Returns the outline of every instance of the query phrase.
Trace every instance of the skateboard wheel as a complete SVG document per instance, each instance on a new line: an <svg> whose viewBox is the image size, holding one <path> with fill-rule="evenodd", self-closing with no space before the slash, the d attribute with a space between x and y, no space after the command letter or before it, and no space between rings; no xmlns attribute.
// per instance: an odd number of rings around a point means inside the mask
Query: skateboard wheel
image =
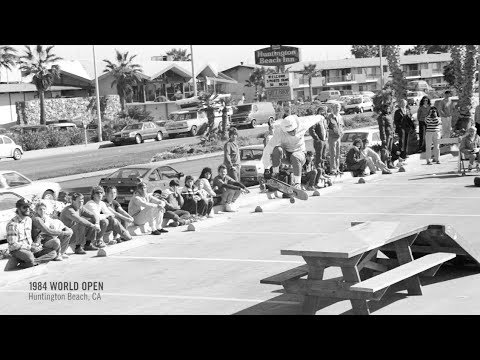
<svg viewBox="0 0 480 360"><path fill-rule="evenodd" d="M295 203L295 199L294 198L290 198L290 203L293 203L291 204Z"/></svg>

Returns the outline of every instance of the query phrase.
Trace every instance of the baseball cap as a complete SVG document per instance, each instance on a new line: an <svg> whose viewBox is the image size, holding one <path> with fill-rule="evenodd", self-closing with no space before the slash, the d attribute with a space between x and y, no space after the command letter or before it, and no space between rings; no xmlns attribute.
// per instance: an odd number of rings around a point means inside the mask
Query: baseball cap
<svg viewBox="0 0 480 360"><path fill-rule="evenodd" d="M288 132L295 130L297 127L296 115L289 115L283 119L281 123L281 127L283 131Z"/></svg>
<svg viewBox="0 0 480 360"><path fill-rule="evenodd" d="M176 179L174 179L170 181L169 186L180 186L180 184L178 180Z"/></svg>
<svg viewBox="0 0 480 360"><path fill-rule="evenodd" d="M31 205L30 201L27 200L23 198L19 199L16 203L16 208L20 208L24 206L26 206L30 207Z"/></svg>

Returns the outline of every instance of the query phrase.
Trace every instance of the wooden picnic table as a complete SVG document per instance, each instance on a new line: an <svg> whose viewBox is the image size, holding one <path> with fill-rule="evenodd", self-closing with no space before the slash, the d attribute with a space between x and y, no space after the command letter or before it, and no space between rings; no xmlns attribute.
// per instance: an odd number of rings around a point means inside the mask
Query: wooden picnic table
<svg viewBox="0 0 480 360"><path fill-rule="evenodd" d="M313 238L302 241L291 248L281 250L281 255L291 255L302 256L307 264L263 280L260 283L283 285L287 293L291 293L305 296L303 307L303 314L315 314L321 299L328 298L349 299L355 314L370 314L367 300L379 300L385 293L389 286L401 281L406 282L409 295L421 295L422 291L418 273L433 276L442 264L456 256L452 253L437 252L414 260L411 249L412 244L420 233L428 229L430 225L418 226L402 222L372 221L358 224L346 230L328 235L321 238ZM343 274L342 278L324 280L324 269L331 266L339 267ZM394 250L396 259L377 259L378 251L386 245L390 245L390 251ZM380 275L373 276L373 271L380 272ZM300 279L306 275L307 279Z"/></svg>

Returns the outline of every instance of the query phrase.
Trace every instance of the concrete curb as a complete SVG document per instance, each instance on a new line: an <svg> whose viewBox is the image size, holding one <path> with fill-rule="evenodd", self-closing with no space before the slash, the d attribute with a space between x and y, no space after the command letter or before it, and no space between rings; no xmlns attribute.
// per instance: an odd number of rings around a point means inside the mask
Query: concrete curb
<svg viewBox="0 0 480 360"><path fill-rule="evenodd" d="M0 275L0 287L4 287L20 281L33 278L48 273L48 264L41 264L37 266L21 270L3 271L3 264L8 262L8 260L0 262L2 267Z"/></svg>
<svg viewBox="0 0 480 360"><path fill-rule="evenodd" d="M101 148L105 148L105 145L110 144L114 145L109 141L104 141L99 143L93 143L85 145L77 145L62 147L45 149L37 150L25 151L22 158L26 160L41 158L50 156L54 155L69 154L80 153L86 151L96 150Z"/></svg>

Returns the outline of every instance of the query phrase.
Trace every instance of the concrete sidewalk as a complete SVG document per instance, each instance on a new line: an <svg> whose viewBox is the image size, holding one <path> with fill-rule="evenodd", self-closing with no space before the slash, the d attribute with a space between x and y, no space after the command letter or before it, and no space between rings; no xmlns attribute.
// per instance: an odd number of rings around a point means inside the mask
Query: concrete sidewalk
<svg viewBox="0 0 480 360"><path fill-rule="evenodd" d="M116 146L109 141L104 141L102 142L79 145L75 145L62 147L43 149L37 150L25 151L22 158L27 160L40 158L57 155L68 154L72 154L95 150L107 147Z"/></svg>

